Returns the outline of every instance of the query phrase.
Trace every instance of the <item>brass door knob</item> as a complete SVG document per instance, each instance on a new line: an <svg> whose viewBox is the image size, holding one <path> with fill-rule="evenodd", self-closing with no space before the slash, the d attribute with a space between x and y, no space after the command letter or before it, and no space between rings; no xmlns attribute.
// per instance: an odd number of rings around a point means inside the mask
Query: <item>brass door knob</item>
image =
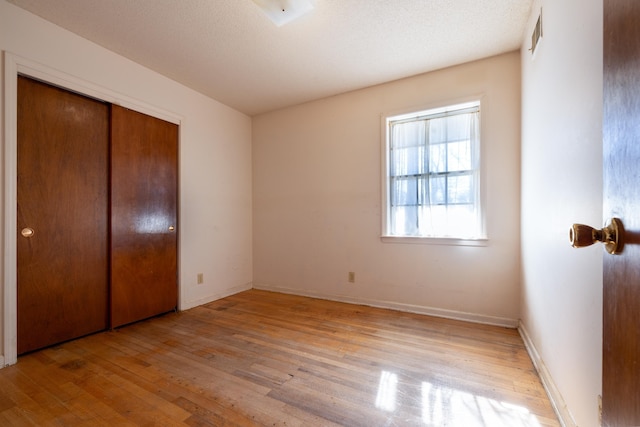
<svg viewBox="0 0 640 427"><path fill-rule="evenodd" d="M616 254L622 252L622 242L623 228L621 220L617 218L612 218L608 225L599 230L584 224L573 224L569 231L569 239L573 248L579 248L589 246L599 241L603 243L607 252L611 254Z"/></svg>
<svg viewBox="0 0 640 427"><path fill-rule="evenodd" d="M21 235L26 238L28 238L32 237L35 233L35 232L32 228L26 227L21 230Z"/></svg>

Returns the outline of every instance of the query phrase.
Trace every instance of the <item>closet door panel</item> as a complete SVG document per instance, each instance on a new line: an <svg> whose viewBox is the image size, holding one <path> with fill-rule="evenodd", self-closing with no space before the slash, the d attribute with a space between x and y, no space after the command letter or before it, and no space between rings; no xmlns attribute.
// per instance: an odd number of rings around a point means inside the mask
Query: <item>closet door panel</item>
<svg viewBox="0 0 640 427"><path fill-rule="evenodd" d="M178 126L143 114L114 105L111 111L111 327L116 327L176 309L177 303L177 162Z"/></svg>
<svg viewBox="0 0 640 427"><path fill-rule="evenodd" d="M109 113L108 105L25 77L18 77L17 136L17 336L17 349L19 354L106 329L108 325L108 198Z"/></svg>

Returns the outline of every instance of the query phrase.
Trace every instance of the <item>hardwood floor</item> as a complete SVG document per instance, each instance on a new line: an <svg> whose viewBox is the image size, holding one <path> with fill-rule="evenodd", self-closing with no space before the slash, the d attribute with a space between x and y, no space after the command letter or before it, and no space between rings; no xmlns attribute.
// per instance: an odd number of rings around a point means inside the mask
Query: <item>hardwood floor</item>
<svg viewBox="0 0 640 427"><path fill-rule="evenodd" d="M529 427L560 426L516 330L255 290L251 290L180 313L173 313L110 332L100 333L20 357L17 364L0 370L0 425L113 426L137 425L156 426L399 426Z"/></svg>

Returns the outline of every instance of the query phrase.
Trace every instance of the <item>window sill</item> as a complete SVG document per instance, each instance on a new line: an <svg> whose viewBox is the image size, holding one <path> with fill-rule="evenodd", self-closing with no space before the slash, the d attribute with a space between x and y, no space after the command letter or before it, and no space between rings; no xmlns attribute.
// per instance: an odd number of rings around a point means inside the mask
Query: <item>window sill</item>
<svg viewBox="0 0 640 427"><path fill-rule="evenodd" d="M416 237L394 236L381 236L381 242L386 243L416 244L435 245L462 246L471 246L484 247L489 245L489 240L486 238L470 239L446 237Z"/></svg>

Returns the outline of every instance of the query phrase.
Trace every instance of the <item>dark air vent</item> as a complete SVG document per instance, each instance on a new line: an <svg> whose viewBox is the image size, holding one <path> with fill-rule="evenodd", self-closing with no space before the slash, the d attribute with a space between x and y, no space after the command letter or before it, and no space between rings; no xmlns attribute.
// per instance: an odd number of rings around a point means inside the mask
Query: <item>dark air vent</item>
<svg viewBox="0 0 640 427"><path fill-rule="evenodd" d="M541 11L533 31L531 38L531 47L530 49L533 55L534 54L542 36L542 11Z"/></svg>

